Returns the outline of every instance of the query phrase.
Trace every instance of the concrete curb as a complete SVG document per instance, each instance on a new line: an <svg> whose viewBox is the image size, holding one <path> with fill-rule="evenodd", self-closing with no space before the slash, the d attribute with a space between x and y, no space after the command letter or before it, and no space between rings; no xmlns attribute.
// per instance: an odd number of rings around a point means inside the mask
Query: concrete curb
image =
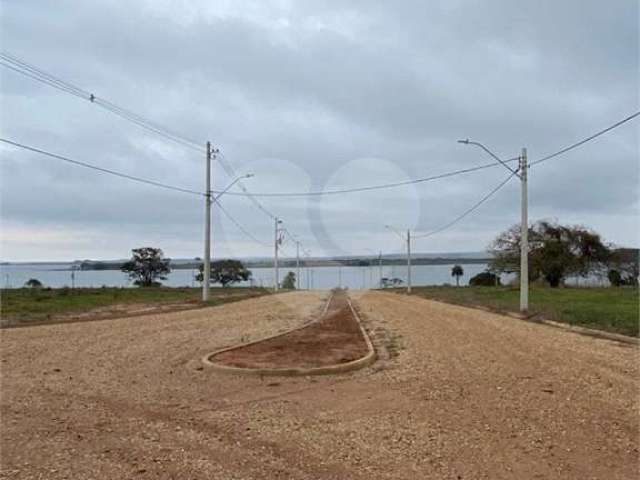
<svg viewBox="0 0 640 480"><path fill-rule="evenodd" d="M636 346L640 345L640 338L634 337L603 331L586 328L575 325L567 324L543 318L536 319L534 318L524 319L534 323L539 323L553 327L580 334L597 338L609 340Z"/></svg>
<svg viewBox="0 0 640 480"><path fill-rule="evenodd" d="M346 299L350 308L357 322L366 344L368 351L366 355L360 358L349 362L318 367L306 368L252 368L236 367L224 365L212 361L212 358L221 353L241 348L271 339L280 337L307 327L323 318L333 297L333 294L329 299L322 314L314 321L286 332L275 335L258 340L222 349L206 355L202 358L203 363L207 366L221 372L242 375L275 376L299 376L322 375L344 373L363 368L374 362L376 358L376 352L370 339L362 324L360 317L354 308L350 299Z"/></svg>
<svg viewBox="0 0 640 480"><path fill-rule="evenodd" d="M555 321L540 317L535 314L525 316L519 313L500 311L483 306L477 305L465 305L446 302L439 300L424 298L426 300L435 302L447 305L451 305L479 310L533 323L549 326L570 332L592 337L602 339L638 346L640 345L640 338L598 330L588 328L570 324Z"/></svg>

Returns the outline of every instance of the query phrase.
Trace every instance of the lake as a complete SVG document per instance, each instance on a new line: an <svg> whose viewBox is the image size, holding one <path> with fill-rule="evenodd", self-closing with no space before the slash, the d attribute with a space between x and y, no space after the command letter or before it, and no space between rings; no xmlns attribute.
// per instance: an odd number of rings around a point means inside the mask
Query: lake
<svg viewBox="0 0 640 480"><path fill-rule="evenodd" d="M328 289L340 286L355 289L379 288L380 270L378 266L366 267L341 267L332 265L317 267L301 268L300 289ZM0 285L4 288L15 288L23 286L25 282L31 278L35 278L41 281L45 287L59 288L72 285L71 263L40 263L28 264L0 265ZM85 270L74 272L75 278L73 282L76 287L133 287L126 274L116 270ZM451 276L452 263L441 265L420 265L412 267L413 286L441 285L446 283L455 284L455 278ZM175 269L162 284L170 287L199 286L195 278L197 271L189 269ZM240 282L237 286L273 286L274 278L273 268L251 268L253 276L251 282ZM382 277L392 278L397 277L406 282L407 267L402 265L382 266ZM465 273L460 279L460 285L467 285L470 278L486 269L487 264L461 264ZM609 282L599 277L594 277L589 279L569 279L568 284L588 286L606 286ZM280 282L289 270L295 272L295 268L280 268ZM502 275L501 280L505 284L513 279L515 275Z"/></svg>
<svg viewBox="0 0 640 480"><path fill-rule="evenodd" d="M70 286L74 283L76 287L129 287L133 286L125 274L117 270L86 270L73 272L75 278L72 283L71 264L55 263L47 264L43 263L0 265L0 284L4 288L15 288L23 286L31 277L40 280L44 286L56 288ZM301 268L300 288L327 289L339 286L355 289L378 288L380 279L380 270L378 266L368 267L341 267L333 265L328 266ZM412 267L413 285L440 285L444 283L455 283L455 278L451 277L451 265L421 265ZM173 287L200 285L195 280L196 270L186 269L175 269L162 284ZM251 284L258 286L273 286L274 280L273 268L251 268L253 276ZM463 264L464 276L460 278L461 285L466 285L470 277L486 269L486 264ZM382 277L397 277L406 282L406 266L382 266ZM280 268L280 281L289 270L295 272L295 268ZM249 285L251 282L242 282L236 285Z"/></svg>

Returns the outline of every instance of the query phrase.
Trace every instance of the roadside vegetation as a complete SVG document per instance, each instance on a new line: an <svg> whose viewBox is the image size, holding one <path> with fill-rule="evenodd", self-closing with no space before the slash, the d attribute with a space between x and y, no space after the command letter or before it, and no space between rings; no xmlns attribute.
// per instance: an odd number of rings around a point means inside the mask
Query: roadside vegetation
<svg viewBox="0 0 640 480"><path fill-rule="evenodd" d="M612 284L619 286L623 285L638 286L639 268L639 258L637 249L616 248L605 243L597 232L580 225L563 225L545 220L539 220L529 228L528 239L528 263L529 280L533 282L538 281L554 288L562 286L567 278L572 277L588 278L592 276L608 277ZM520 268L520 248L521 238L519 225L515 225L499 234L489 248L492 258L489 263L489 270L493 273L518 273Z"/></svg>
<svg viewBox="0 0 640 480"><path fill-rule="evenodd" d="M81 319L89 320L139 314L171 311L213 306L263 295L270 293L267 289L242 287L215 288L211 290L211 300L206 304L201 303L201 288L176 288L160 287L138 288L109 288L62 288L58 289L44 288L36 288L6 289L0 290L2 326L60 322L79 319L76 315L82 314Z"/></svg>
<svg viewBox="0 0 640 480"><path fill-rule="evenodd" d="M529 279L531 283L529 295L529 314L560 322L632 336L639 336L639 321L640 317L638 281L638 249L617 248L604 242L599 234L583 226L565 225L540 219L529 228ZM439 287L413 287L413 294L426 298L468 306L484 307L499 312L518 312L520 291L518 286L501 286L500 277L502 273L520 274L520 226L515 225L497 236L489 248L492 254L487 270L469 279L469 286L462 288L445 286ZM579 278L608 278L611 287L572 288L565 285L568 277ZM456 264L451 271L457 282L465 272Z"/></svg>
<svg viewBox="0 0 640 480"><path fill-rule="evenodd" d="M637 287L605 288L563 288L535 287L530 289L530 313L555 321L632 336L639 336L639 291ZM515 287L443 287L413 287L413 294L424 298L468 306L480 306L500 312L519 312L519 289Z"/></svg>

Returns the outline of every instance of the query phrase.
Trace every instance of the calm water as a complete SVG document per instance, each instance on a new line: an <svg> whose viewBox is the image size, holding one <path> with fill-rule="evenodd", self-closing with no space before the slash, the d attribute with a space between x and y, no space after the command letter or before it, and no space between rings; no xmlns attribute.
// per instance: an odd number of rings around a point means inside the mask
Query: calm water
<svg viewBox="0 0 640 480"><path fill-rule="evenodd" d="M348 267L326 266L320 267L301 268L300 288L325 289L341 286L353 289L374 288L379 287L380 275L379 267ZM14 288L23 286L25 282L31 278L36 278L48 287L72 286L71 264L21 264L0 266L0 285L4 288ZM133 286L126 275L117 270L103 270L99 271L75 271L75 287L92 287L111 286L128 287ZM453 265L441 265L412 267L413 285L440 285L444 283L455 283L455 278L451 277L451 269ZM163 284L169 286L199 286L194 278L196 270L173 270ZM252 268L253 277L252 284L258 286L272 286L274 281L273 268ZM484 264L463 264L464 276L460 278L461 285L466 285L471 277L487 268ZM406 282L407 266L383 266L382 277L397 277ZM290 270L295 272L295 269L281 268L280 273L281 280ZM248 281L237 285L249 285Z"/></svg>
<svg viewBox="0 0 640 480"><path fill-rule="evenodd" d="M380 279L380 267L348 267L327 266L319 267L301 268L300 288L327 289L339 286L357 289L378 288ZM36 278L46 286L55 288L72 285L70 264L22 264L0 266L0 285L4 288L15 288L23 286L25 282L31 278ZM74 282L76 287L99 287L104 286L129 287L133 286L126 275L117 270L105 270L101 271L76 271ZM450 275L453 264L448 265L421 265L412 267L413 285L441 285L446 283L455 284L455 278ZM194 279L197 270L174 270L169 275L167 280L161 283L173 287L188 286L200 286ZM251 268L253 278L251 282L243 282L236 285L272 286L274 282L273 268ZM464 276L460 278L460 285L467 285L470 278L486 269L486 264L463 264ZM382 267L382 276L388 278L397 277L406 282L406 266L397 265ZM568 284L605 286L609 284L605 279L594 277L589 279L569 279ZM289 272L296 269L280 268L280 281ZM512 280L514 275L502 275L502 283Z"/></svg>

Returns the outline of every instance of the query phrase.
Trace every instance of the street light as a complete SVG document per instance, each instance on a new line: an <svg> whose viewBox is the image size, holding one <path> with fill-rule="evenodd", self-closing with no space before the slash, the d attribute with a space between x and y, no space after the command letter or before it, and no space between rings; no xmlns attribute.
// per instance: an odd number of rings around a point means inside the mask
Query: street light
<svg viewBox="0 0 640 480"><path fill-rule="evenodd" d="M526 314L528 310L528 291L529 287L528 276L528 201L527 180L528 176L527 153L526 148L522 148L521 154L518 158L519 162L519 166L518 170L514 170L504 161L479 142L471 141L467 140L458 140L458 143L477 146L483 150L499 162L513 174L519 177L521 181L521 230L520 253L520 311Z"/></svg>
<svg viewBox="0 0 640 480"><path fill-rule="evenodd" d="M506 168L514 174L518 175L517 170L514 170L510 167L506 163L490 150L482 144L478 142L472 141L467 139L463 140L458 140L458 143L477 146L483 150L493 158L502 164Z"/></svg>
<svg viewBox="0 0 640 480"><path fill-rule="evenodd" d="M412 290L411 267L411 237L409 228L407 231L406 239L407 255L407 293L410 294ZM404 241L405 239L398 230L393 227L389 225L385 225L386 228L393 232L397 235Z"/></svg>
<svg viewBox="0 0 640 480"><path fill-rule="evenodd" d="M274 281L275 279L274 290L277 292L279 289L279 274L278 255L279 245L282 240L280 234L282 230L279 226L284 222L276 217L274 219L275 228L274 243Z"/></svg>
<svg viewBox="0 0 640 480"><path fill-rule="evenodd" d="M205 205L205 243L204 248L205 252L203 262L203 274L202 299L205 303L209 300L210 278L211 242L211 214L210 216L211 204L214 202L218 203L219 198L229 190L234 185L242 179L252 177L254 174L247 174L236 178L222 191L213 198L210 188L211 178L210 169L211 171L211 159L216 151L211 150L211 145L207 141L207 159L206 182Z"/></svg>

